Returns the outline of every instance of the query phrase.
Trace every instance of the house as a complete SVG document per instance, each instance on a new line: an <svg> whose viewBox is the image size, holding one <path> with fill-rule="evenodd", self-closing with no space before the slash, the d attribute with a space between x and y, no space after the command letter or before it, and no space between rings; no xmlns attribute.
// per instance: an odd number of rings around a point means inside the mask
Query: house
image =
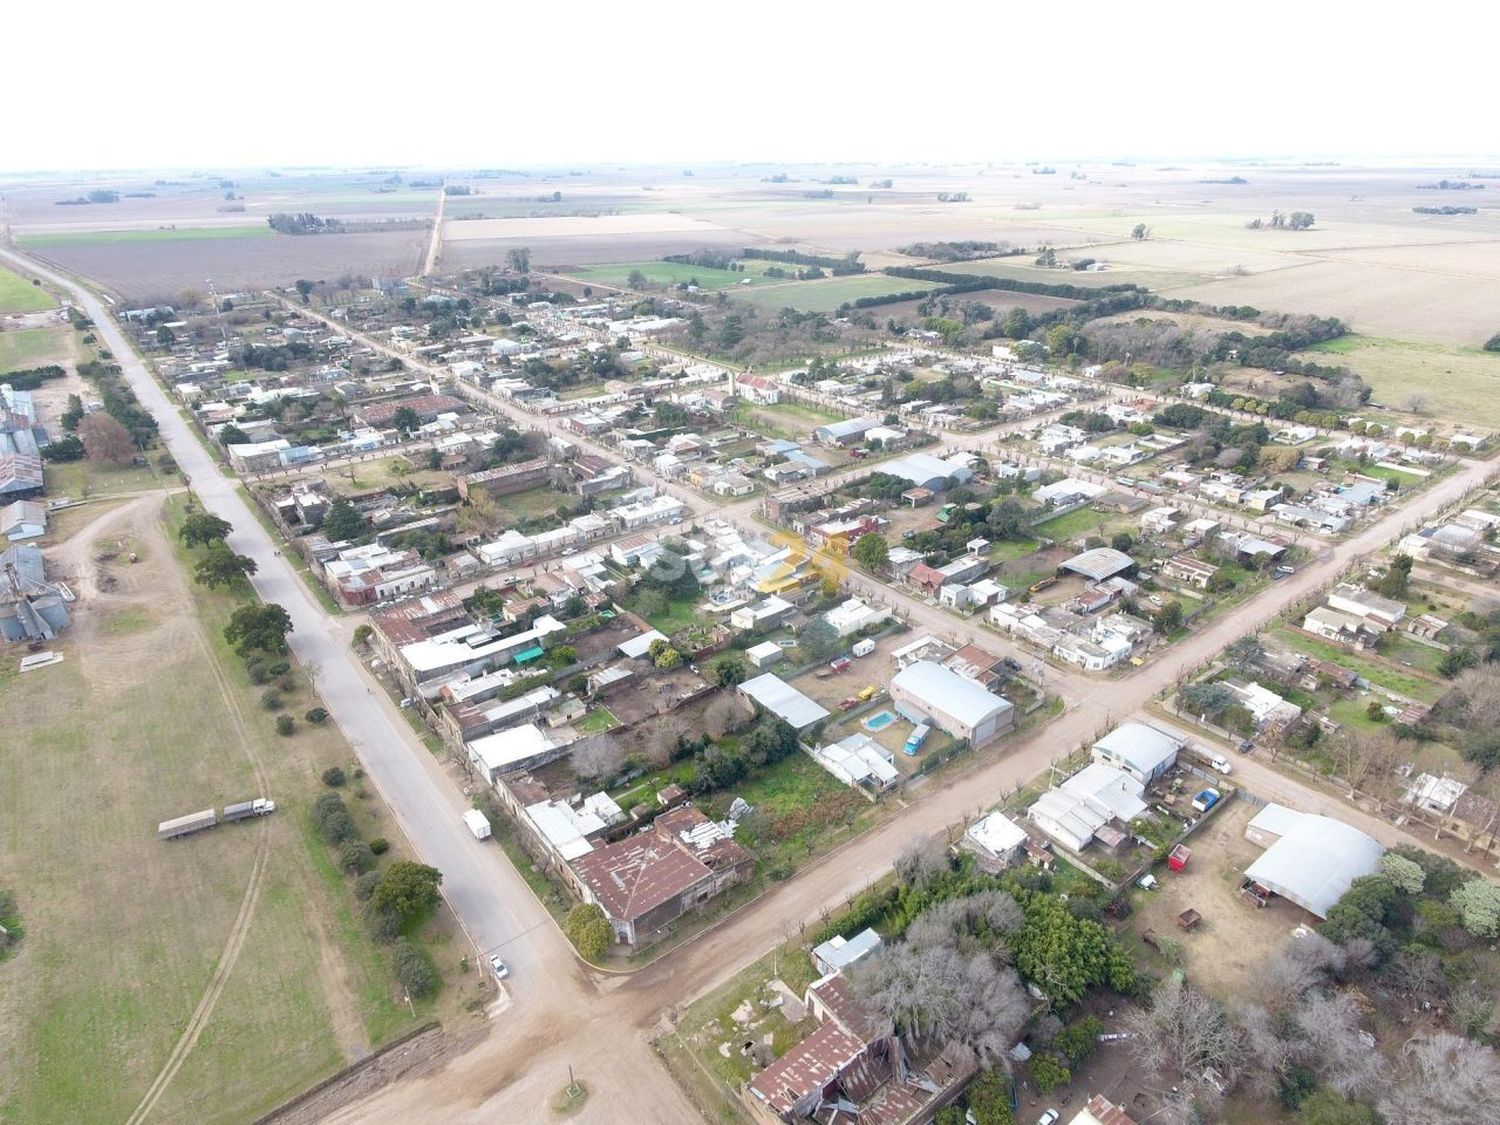
<svg viewBox="0 0 1500 1125"><path fill-rule="evenodd" d="M1253 682L1245 686L1229 685L1238 697L1239 702L1250 712L1258 728L1286 726L1300 718L1302 710L1299 706L1288 701L1258 683Z"/></svg>
<svg viewBox="0 0 1500 1125"><path fill-rule="evenodd" d="M1106 842L1122 842L1125 837L1122 828L1145 811L1144 784L1124 771L1101 762L1093 762L1058 786L1044 793L1028 810L1028 817L1048 836L1074 851L1082 851L1097 837Z"/></svg>
<svg viewBox="0 0 1500 1125"><path fill-rule="evenodd" d="M1111 1102L1101 1095L1094 1094L1083 1108L1069 1121L1067 1125L1139 1125L1138 1121L1123 1108Z"/></svg>
<svg viewBox="0 0 1500 1125"><path fill-rule="evenodd" d="M800 732L828 717L830 712L800 691L770 672L740 683L737 689L739 694L787 723Z"/></svg>
<svg viewBox="0 0 1500 1125"><path fill-rule="evenodd" d="M763 377L747 376L737 376L731 374L730 389L744 400L761 405L774 405L780 402L781 394L781 385Z"/></svg>
<svg viewBox="0 0 1500 1125"><path fill-rule="evenodd" d="M989 689L1003 682L1006 677L1004 672L1005 664L1003 659L978 645L970 643L963 646L939 661L948 669Z"/></svg>
<svg viewBox="0 0 1500 1125"><path fill-rule="evenodd" d="M546 457L539 457L474 473L463 474L456 477L455 482L460 495L466 502L473 493L481 493L493 497L500 497L538 487L551 479L551 463Z"/></svg>
<svg viewBox="0 0 1500 1125"><path fill-rule="evenodd" d="M768 628L781 624L789 618L795 610L793 604L772 594L754 605L743 606L730 613L729 622L734 628L745 631Z"/></svg>
<svg viewBox="0 0 1500 1125"><path fill-rule="evenodd" d="M1440 815L1449 815L1469 788L1467 784L1446 775L1439 778L1426 773L1421 773L1408 782L1402 801L1425 811Z"/></svg>
<svg viewBox="0 0 1500 1125"><path fill-rule="evenodd" d="M1332 817L1300 812L1272 803L1265 806L1247 825L1245 836L1253 842L1268 844L1267 851L1246 869L1245 877L1266 891L1288 899L1323 920L1356 878L1375 873L1385 847L1364 833Z"/></svg>
<svg viewBox="0 0 1500 1125"><path fill-rule="evenodd" d="M851 787L864 788L876 793L882 792L894 786L899 780L900 774L895 766L893 753L860 732L855 732L835 743L819 746L812 753L813 758L838 780Z"/></svg>
<svg viewBox="0 0 1500 1125"><path fill-rule="evenodd" d="M1097 499L1109 490L1106 486L1072 478L1064 479L1038 488L1032 493L1033 497L1045 506L1060 508Z"/></svg>
<svg viewBox="0 0 1500 1125"><path fill-rule="evenodd" d="M1361 618L1373 628L1385 633L1399 624L1406 614L1406 606L1402 603L1373 593L1361 587L1341 583L1332 590L1326 599L1329 608Z"/></svg>
<svg viewBox="0 0 1500 1125"><path fill-rule="evenodd" d="M703 905L722 891L746 879L754 868L754 857L732 839L732 823L713 822L699 810L685 804L661 813L646 830L618 842L593 849L570 863L584 894L584 900L601 906L619 942L634 945L652 940L680 916Z"/></svg>
<svg viewBox="0 0 1500 1125"><path fill-rule="evenodd" d="M435 698L445 684L457 679L467 678L512 659L515 655L540 645L546 636L567 630L565 625L548 614L535 619L530 629L506 635L493 626L468 623L447 631L400 646L396 652L395 672L412 694L420 693L426 698Z"/></svg>
<svg viewBox="0 0 1500 1125"><path fill-rule="evenodd" d="M1448 628L1449 623L1443 619L1432 614L1425 613L1410 620L1407 624L1407 630L1410 634L1419 638L1431 640L1436 639L1442 632Z"/></svg>
<svg viewBox="0 0 1500 1125"><path fill-rule="evenodd" d="M366 606L397 599L435 585L437 581L436 569L411 550L392 550L376 542L365 546L344 549L323 563L324 578L343 605L350 606Z"/></svg>
<svg viewBox="0 0 1500 1125"><path fill-rule="evenodd" d="M0 508L0 536L12 543L39 537L47 531L47 508L38 500L17 500Z"/></svg>
<svg viewBox="0 0 1500 1125"><path fill-rule="evenodd" d="M961 845L977 855L987 870L995 871L1011 865L1023 851L1028 838L1026 831L999 811L994 811L972 824L966 829Z"/></svg>
<svg viewBox="0 0 1500 1125"><path fill-rule="evenodd" d="M1360 616L1339 611L1326 606L1319 606L1306 614L1300 626L1303 630L1326 639L1363 648L1373 644L1386 630L1377 628Z"/></svg>
<svg viewBox="0 0 1500 1125"><path fill-rule="evenodd" d="M530 769L556 759L566 752L566 744L558 744L544 731L533 723L527 723L469 741L466 746L470 762L487 783L493 785L502 774Z"/></svg>
<svg viewBox="0 0 1500 1125"><path fill-rule="evenodd" d="M651 646L658 641L669 644L669 637L654 628L645 631L617 645L616 649L620 654L628 659L637 659L649 657Z"/></svg>
<svg viewBox="0 0 1500 1125"><path fill-rule="evenodd" d="M1009 592L1006 587L990 579L981 579L980 581L965 585L949 582L939 590L939 603L958 609L983 608L1005 599Z"/></svg>
<svg viewBox="0 0 1500 1125"><path fill-rule="evenodd" d="M871 605L856 597L852 597L824 614L823 618L834 630L840 638L848 637L870 626L881 624L891 617L890 611L884 608Z"/></svg>
<svg viewBox="0 0 1500 1125"><path fill-rule="evenodd" d="M254 473L280 468L282 464L282 452L291 449L291 444L285 437L259 442L227 445L226 449L232 468L239 473Z"/></svg>
<svg viewBox="0 0 1500 1125"><path fill-rule="evenodd" d="M1171 506L1161 506L1145 512L1141 517L1140 525L1143 534L1152 535L1162 535L1169 534L1175 529L1177 521L1182 514L1179 510Z"/></svg>
<svg viewBox="0 0 1500 1125"><path fill-rule="evenodd" d="M872 929L868 928L850 938L837 935L814 947L810 952L813 965L820 976L841 972L881 946L881 937Z"/></svg>
<svg viewBox="0 0 1500 1125"><path fill-rule="evenodd" d="M1011 727L1015 721L1015 709L1009 700L995 694L944 666L928 660L918 660L901 669L890 681L889 691L902 713L908 717L921 716L957 739L965 739L974 749L983 746Z"/></svg>
<svg viewBox="0 0 1500 1125"><path fill-rule="evenodd" d="M903 492L900 498L903 504L911 508L918 508L931 503L935 498L936 494L933 490L923 487L914 487Z"/></svg>
<svg viewBox="0 0 1500 1125"><path fill-rule="evenodd" d="M935 594L948 580L946 575L939 569L925 563L919 563L908 571L905 577L907 583L928 596Z"/></svg>
<svg viewBox="0 0 1500 1125"><path fill-rule="evenodd" d="M1206 589L1211 579L1218 569L1214 564L1201 560L1189 555L1177 555L1167 560L1162 566L1161 572L1163 576L1186 584L1198 589Z"/></svg>
<svg viewBox="0 0 1500 1125"><path fill-rule="evenodd" d="M1090 751L1092 759L1122 770L1144 784L1149 784L1164 774L1176 763L1179 750L1185 745L1184 741L1152 727L1133 722L1125 722L1095 743Z"/></svg>

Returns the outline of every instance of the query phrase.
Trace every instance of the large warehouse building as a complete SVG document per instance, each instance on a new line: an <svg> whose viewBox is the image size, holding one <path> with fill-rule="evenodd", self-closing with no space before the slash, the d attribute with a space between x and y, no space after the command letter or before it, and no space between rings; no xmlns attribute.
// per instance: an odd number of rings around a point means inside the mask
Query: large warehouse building
<svg viewBox="0 0 1500 1125"><path fill-rule="evenodd" d="M978 684L934 662L915 661L897 673L890 683L890 694L907 718L924 717L956 738L966 739L975 748L984 745L1015 724L1014 706L1007 700L990 692Z"/></svg>
<svg viewBox="0 0 1500 1125"><path fill-rule="evenodd" d="M1246 837L1255 843L1270 843L1265 853L1245 870L1246 877L1268 891L1292 901L1323 920L1356 878L1374 873L1385 848L1365 833L1331 817L1301 812L1270 803L1247 824Z"/></svg>

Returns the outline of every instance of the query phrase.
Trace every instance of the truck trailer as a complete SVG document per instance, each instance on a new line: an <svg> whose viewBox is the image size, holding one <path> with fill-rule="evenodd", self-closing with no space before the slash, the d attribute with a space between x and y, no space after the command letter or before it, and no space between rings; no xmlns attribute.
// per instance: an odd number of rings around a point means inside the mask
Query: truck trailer
<svg viewBox="0 0 1500 1125"><path fill-rule="evenodd" d="M463 815L464 822L476 839L481 840L490 838L493 829L490 822L483 812L477 809L469 809Z"/></svg>
<svg viewBox="0 0 1500 1125"><path fill-rule="evenodd" d="M226 823L242 819L267 815L276 811L276 805L274 801L266 798L258 798L252 800L229 805L224 808L223 819Z"/></svg>
<svg viewBox="0 0 1500 1125"><path fill-rule="evenodd" d="M213 807L204 810L159 823L158 838L168 840L184 836L217 825L219 819Z"/></svg>

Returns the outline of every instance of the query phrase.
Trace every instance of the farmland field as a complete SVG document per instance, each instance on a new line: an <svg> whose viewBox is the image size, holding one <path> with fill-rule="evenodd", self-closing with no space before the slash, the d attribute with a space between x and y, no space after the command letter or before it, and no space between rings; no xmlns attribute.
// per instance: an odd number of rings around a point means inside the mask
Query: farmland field
<svg viewBox="0 0 1500 1125"><path fill-rule="evenodd" d="M53 646L66 660L40 672L18 675L14 652L0 658L0 708L8 734L0 742L0 862L22 905L29 930L0 998L0 1120L17 1121L125 1121L159 1074L165 1078L153 1120L225 1122L250 1119L423 1019L457 1010L459 987L408 1010L381 949L365 936L346 883L314 831L309 813L319 770L353 757L336 728L305 723L300 714L317 700L304 685L286 694L299 728L291 738L278 737L245 672L219 633L237 598L188 585L154 496L107 508L52 551L51 564L78 592L73 627ZM277 814L166 844L154 838L158 820L261 794L277 800ZM362 832L390 836L394 851L406 851L403 836L377 800L363 802L349 795ZM163 1069L179 1039L188 1046L179 1070ZM96 559L114 551L138 553L140 564ZM196 1008L203 1014L197 1039L182 1039Z"/></svg>
<svg viewBox="0 0 1500 1125"><path fill-rule="evenodd" d="M1413 392L1423 394L1428 401L1427 413L1458 424L1500 429L1500 355L1477 348L1418 342L1352 334L1317 346L1302 354L1313 360L1318 352L1337 356L1331 361L1346 364L1374 388L1374 401L1404 411ZM1496 310L1496 323L1500 326L1500 309Z"/></svg>
<svg viewBox="0 0 1500 1125"><path fill-rule="evenodd" d="M841 305L862 297L888 295L926 287L923 283L876 274L867 274L808 281L792 281L769 285L756 284L735 291L734 297L752 304L763 311L775 311L787 307L813 312L832 312Z"/></svg>
<svg viewBox="0 0 1500 1125"><path fill-rule="evenodd" d="M751 263L746 273L660 261L644 261L595 266L570 271L569 275L585 282L595 282L622 288L627 287L629 274L638 270L652 283L665 286L695 281L701 289L715 290L737 286L746 278L755 279L755 284L766 284L755 267L762 263Z"/></svg>
<svg viewBox="0 0 1500 1125"><path fill-rule="evenodd" d="M238 237L195 237L162 241L156 239L58 244L42 248L41 255L60 266L97 282L130 300L172 299L182 288L203 291L206 278L212 278L219 292L289 285L299 278L332 280L346 273L362 276L407 276L418 270L429 231L418 229L356 233L285 236L257 228L255 234Z"/></svg>
<svg viewBox="0 0 1500 1125"><path fill-rule="evenodd" d="M48 291L32 284L30 280L0 266L0 315L39 311L54 307L56 303Z"/></svg>
<svg viewBox="0 0 1500 1125"><path fill-rule="evenodd" d="M20 237L19 242L23 249L34 249L79 245L101 245L119 243L144 243L275 237L276 233L268 225L244 225L245 226L175 227L152 229L84 230L69 232L42 233Z"/></svg>

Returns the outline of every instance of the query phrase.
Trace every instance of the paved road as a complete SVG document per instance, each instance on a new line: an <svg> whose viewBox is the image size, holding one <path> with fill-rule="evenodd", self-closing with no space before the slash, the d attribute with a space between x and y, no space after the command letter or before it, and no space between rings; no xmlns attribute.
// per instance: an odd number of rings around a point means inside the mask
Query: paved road
<svg viewBox="0 0 1500 1125"><path fill-rule="evenodd" d="M462 824L463 798L350 648L338 624L321 609L250 510L235 481L224 476L138 357L101 302L69 279L2 248L0 257L25 266L68 290L96 324L98 334L120 364L133 390L161 425L161 436L205 508L235 525L228 545L258 563L254 585L261 598L284 605L293 621L292 650L313 677L327 708L423 861L444 872L443 892L479 951L499 951L512 968L509 1005L495 1018L506 1027L490 1040L504 1052L512 1029L554 1028L562 1017L586 1013L597 991L553 921L494 843L477 842ZM605 1050L572 1056L582 1076L616 1090L636 1089L660 1110L661 1121L696 1121L697 1116L639 1037L620 1037ZM548 1095L566 1084L565 1063L547 1075Z"/></svg>

